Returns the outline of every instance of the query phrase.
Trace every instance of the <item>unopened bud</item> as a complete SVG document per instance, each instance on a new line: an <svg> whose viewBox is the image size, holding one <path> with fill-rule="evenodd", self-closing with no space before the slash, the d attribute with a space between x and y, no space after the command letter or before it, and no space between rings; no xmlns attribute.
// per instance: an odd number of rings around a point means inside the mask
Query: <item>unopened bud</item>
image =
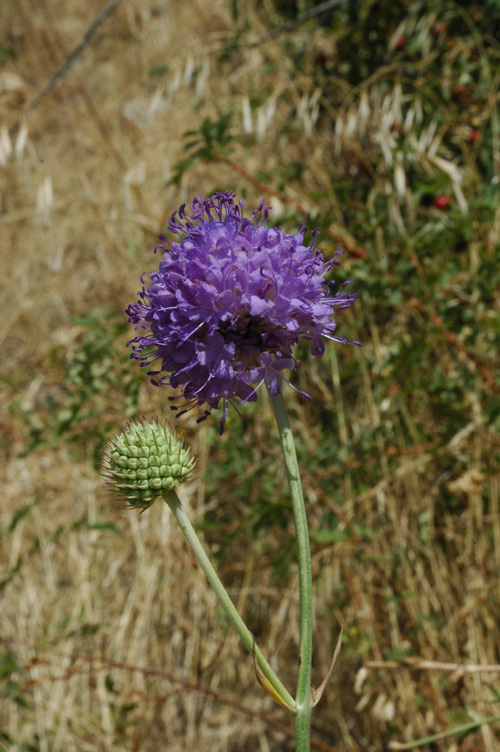
<svg viewBox="0 0 500 752"><path fill-rule="evenodd" d="M120 496L128 501L131 507L146 508L166 491L174 488L184 481L189 479L195 463L188 449L176 433L167 426L162 426L157 422L133 421L128 424L123 433L115 437L107 443L103 457L103 474L107 482Z"/></svg>

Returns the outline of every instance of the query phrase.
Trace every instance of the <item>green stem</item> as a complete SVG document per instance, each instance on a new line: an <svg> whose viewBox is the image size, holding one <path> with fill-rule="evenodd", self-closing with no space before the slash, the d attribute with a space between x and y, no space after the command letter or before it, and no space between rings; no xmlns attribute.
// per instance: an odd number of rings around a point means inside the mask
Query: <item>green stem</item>
<svg viewBox="0 0 500 752"><path fill-rule="evenodd" d="M171 490L164 493L164 500L171 510L194 554L208 579L228 617L250 653L255 656L256 662L262 673L282 701L281 704L294 714L297 703L286 689L256 644L253 636L242 619L224 587L206 553L175 491Z"/></svg>
<svg viewBox="0 0 500 752"><path fill-rule="evenodd" d="M300 622L299 665L296 698L297 710L295 718L296 752L310 752L310 726L312 705L311 684L312 638L312 578L308 528L299 470L293 437L282 394L271 397L281 442L292 502L297 540L298 552L300 602Z"/></svg>

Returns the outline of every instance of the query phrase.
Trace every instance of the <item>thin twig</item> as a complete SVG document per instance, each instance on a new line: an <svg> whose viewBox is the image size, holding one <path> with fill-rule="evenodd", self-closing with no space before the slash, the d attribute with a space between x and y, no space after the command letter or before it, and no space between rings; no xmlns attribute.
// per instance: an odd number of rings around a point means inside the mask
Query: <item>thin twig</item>
<svg viewBox="0 0 500 752"><path fill-rule="evenodd" d="M315 7L298 15L294 20L288 22L274 30L270 30L267 34L263 35L249 45L250 46L256 46L266 41L270 38L274 38L286 32L296 28L306 21L329 11L342 4L346 0L329 0L329 1L322 3Z"/></svg>
<svg viewBox="0 0 500 752"><path fill-rule="evenodd" d="M156 667L138 666L111 659L103 655L84 655L53 648L45 649L39 651L26 666L35 665L50 666L50 658L44 658L44 654L50 656L54 655L68 657L74 662L80 661L87 664L97 670L104 668L135 672L139 672L146 676L158 676L189 691L196 691L212 697L222 704L232 707L241 712L260 719L292 740L294 736L293 728L276 720L271 714L250 707L231 698L219 691L197 682L193 682ZM25 684L25 688L39 685L44 682L53 681L66 681L74 675L80 672L79 666L75 663L63 674L42 676L31 680ZM311 747L326 752L341 752L338 748L315 738L311 738ZM20 641L16 641L22 646L31 650L35 649ZM7 645L11 642L0 637L0 644Z"/></svg>
<svg viewBox="0 0 500 752"><path fill-rule="evenodd" d="M445 338L461 352L465 356L474 363L483 378L491 389L497 393L500 393L500 386L495 381L493 376L490 372L480 361L474 354L469 352L463 343L449 330L445 326L442 318L438 315L428 311L419 299L413 297L407 302L411 305L417 308L431 320L438 329L440 329Z"/></svg>
<svg viewBox="0 0 500 752"><path fill-rule="evenodd" d="M499 722L500 716L493 716L486 718L472 721L420 739L412 742L405 743L401 743L394 741L389 743L388 748L391 750L411 750L416 748L433 744L437 741L443 740L451 736L458 735L462 736L478 729L482 726Z"/></svg>
<svg viewBox="0 0 500 752"><path fill-rule="evenodd" d="M500 672L500 665L496 664L463 664L434 661L427 660L416 657L407 657L397 661L369 661L364 664L367 669L391 669L410 668L420 670L439 670L449 672L456 672L462 674L472 673L493 672Z"/></svg>
<svg viewBox="0 0 500 752"><path fill-rule="evenodd" d="M25 119L29 113L31 113L40 102L68 72L84 49L87 47L91 39L98 28L110 14L121 0L111 0L94 19L78 44L69 55L65 61L53 75L49 81L37 95L30 102L19 120L13 126L11 135L15 135L20 125L21 121Z"/></svg>
<svg viewBox="0 0 500 752"><path fill-rule="evenodd" d="M244 177L260 191L276 198L292 207L305 218L307 218L307 212L301 204L292 197L260 181L240 164L220 154L213 154L212 159L227 165ZM370 257L364 247L357 246L346 230L336 225L335 227L330 226L325 233L336 241L342 243L345 248L352 256L365 259Z"/></svg>

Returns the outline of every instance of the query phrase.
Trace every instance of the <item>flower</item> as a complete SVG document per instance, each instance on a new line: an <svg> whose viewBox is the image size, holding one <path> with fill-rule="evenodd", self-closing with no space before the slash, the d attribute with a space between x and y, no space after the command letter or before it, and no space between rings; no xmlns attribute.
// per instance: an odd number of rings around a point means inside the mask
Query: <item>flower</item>
<svg viewBox="0 0 500 752"><path fill-rule="evenodd" d="M339 291L333 295L326 275L337 262L338 251L332 259L326 260L316 247L317 230L313 231L311 245L304 245L305 226L301 225L295 235L265 225L270 210L262 201L250 220L243 216L243 201L234 202L235 194L227 191L206 199L196 196L188 211L185 204L170 219L169 228L176 238L170 242L161 234L159 248L165 251L158 270L142 276L143 290L138 292L139 300L127 308L129 319L140 333L131 342L134 357L145 367L158 362L161 369L149 372L155 385L167 384L181 390L187 401L179 415L194 406L206 406L202 421L223 402L220 430L222 434L228 406L256 400L259 387L265 383L273 396L279 393L283 370L296 369L299 365L291 350L301 339L310 342L310 352L319 359L324 353L323 337L347 344L346 338L335 336L336 324L332 317L336 309L348 307L359 296Z"/></svg>
<svg viewBox="0 0 500 752"><path fill-rule="evenodd" d="M167 426L163 427L157 422L131 421L123 432L108 442L105 448L103 458L103 473L109 485L121 496L128 500L131 507L148 508L164 491L173 489L182 482L189 479L195 463L188 450L176 433Z"/></svg>

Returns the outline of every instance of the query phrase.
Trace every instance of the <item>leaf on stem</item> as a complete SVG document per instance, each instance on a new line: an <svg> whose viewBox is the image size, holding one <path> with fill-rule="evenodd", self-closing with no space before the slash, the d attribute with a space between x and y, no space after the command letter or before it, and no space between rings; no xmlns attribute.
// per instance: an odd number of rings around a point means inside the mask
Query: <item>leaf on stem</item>
<svg viewBox="0 0 500 752"><path fill-rule="evenodd" d="M296 711L292 706L288 704L284 698L282 697L263 673L258 665L256 657L256 647L255 638L253 638L253 661L256 677L259 684L278 704L286 710L295 715Z"/></svg>
<svg viewBox="0 0 500 752"><path fill-rule="evenodd" d="M336 646L330 667L326 676L320 686L317 690L313 687L311 687L311 693L313 701L313 708L319 703L325 688L330 678L335 664L341 648L343 632L343 626L342 624L339 637Z"/></svg>

